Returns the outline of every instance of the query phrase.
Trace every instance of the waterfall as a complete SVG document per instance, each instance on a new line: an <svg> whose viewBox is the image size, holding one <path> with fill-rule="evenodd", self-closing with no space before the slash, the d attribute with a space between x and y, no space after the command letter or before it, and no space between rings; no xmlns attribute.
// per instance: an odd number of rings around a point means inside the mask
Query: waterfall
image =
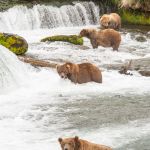
<svg viewBox="0 0 150 150"><path fill-rule="evenodd" d="M0 46L0 90L1 88L0 93L6 90L11 89L19 85L24 79L25 78L27 78L27 74L25 70L26 70L24 64L18 60L17 56L4 47L2 46Z"/></svg>
<svg viewBox="0 0 150 150"><path fill-rule="evenodd" d="M53 6L37 5L36 5L32 8L28 8L25 6L16 6L12 8L11 8L4 12L0 12L0 27L1 31L23 30L28 30L44 28L66 27L71 26L80 26L92 24L96 24L98 23L99 15L99 7L97 6L92 2L74 2L74 4L72 5L64 5L60 7Z"/></svg>

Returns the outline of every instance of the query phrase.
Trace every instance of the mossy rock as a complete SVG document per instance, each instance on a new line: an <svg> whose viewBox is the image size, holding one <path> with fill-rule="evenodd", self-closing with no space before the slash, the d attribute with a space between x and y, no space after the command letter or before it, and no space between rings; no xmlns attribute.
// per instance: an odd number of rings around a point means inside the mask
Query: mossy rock
<svg viewBox="0 0 150 150"><path fill-rule="evenodd" d="M69 36L65 35L59 35L55 36L47 37L41 40L41 42L52 41L62 41L71 43L77 45L83 45L83 38L79 36L75 35L67 35Z"/></svg>
<svg viewBox="0 0 150 150"><path fill-rule="evenodd" d="M17 35L13 34L4 33L0 33L0 44L7 48L11 51L17 55L21 55L25 53L28 49L28 45L27 41L23 38Z"/></svg>

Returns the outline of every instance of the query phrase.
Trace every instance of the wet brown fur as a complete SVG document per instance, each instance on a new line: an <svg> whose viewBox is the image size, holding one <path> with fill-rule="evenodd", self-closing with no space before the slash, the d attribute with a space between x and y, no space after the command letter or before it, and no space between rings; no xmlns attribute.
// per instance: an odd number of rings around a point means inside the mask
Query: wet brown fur
<svg viewBox="0 0 150 150"><path fill-rule="evenodd" d="M100 19L100 24L102 28L107 29L105 28L119 29L121 28L121 17L116 13L111 13L109 14L104 14Z"/></svg>
<svg viewBox="0 0 150 150"><path fill-rule="evenodd" d="M82 31L81 29L80 36L89 38L91 43L93 47L94 48L98 48L98 46L108 47L112 47L114 49L112 50L117 50L117 52L121 41L121 37L120 33L114 30L115 29L110 29L98 30L98 31L94 29L83 29Z"/></svg>
<svg viewBox="0 0 150 150"><path fill-rule="evenodd" d="M89 142L85 140L80 139L76 136L75 138L64 138L66 139L59 138L58 140L61 146L62 150L64 150L64 146L65 144L69 144L71 145L69 149L66 150L111 150L113 149L109 147L104 145L96 144Z"/></svg>
<svg viewBox="0 0 150 150"><path fill-rule="evenodd" d="M62 65L58 66L57 67L57 71L59 75L63 74L64 78L68 78L70 80L75 83L79 83L79 84L93 81L98 83L102 83L102 77L101 70L97 67L94 65L90 63L74 64L69 62Z"/></svg>

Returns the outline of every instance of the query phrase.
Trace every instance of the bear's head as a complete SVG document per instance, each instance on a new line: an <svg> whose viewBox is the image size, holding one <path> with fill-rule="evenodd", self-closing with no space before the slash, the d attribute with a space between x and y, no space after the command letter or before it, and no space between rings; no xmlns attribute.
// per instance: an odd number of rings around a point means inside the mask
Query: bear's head
<svg viewBox="0 0 150 150"><path fill-rule="evenodd" d="M62 150L79 150L80 146L80 141L78 137L76 136L73 138L64 138L66 139L59 138L58 140L60 144Z"/></svg>
<svg viewBox="0 0 150 150"><path fill-rule="evenodd" d="M107 14L103 15L100 19L100 23L102 26L103 27L108 28L110 22L110 18L109 15L105 15Z"/></svg>
<svg viewBox="0 0 150 150"><path fill-rule="evenodd" d="M79 36L84 37L90 38L93 34L93 32L94 34L96 30L94 29L82 29L79 35Z"/></svg>
<svg viewBox="0 0 150 150"><path fill-rule="evenodd" d="M57 70L58 73L60 77L64 79L68 78L69 74L70 76L71 71L71 67L70 63L66 63L62 65L58 65L56 66Z"/></svg>
<svg viewBox="0 0 150 150"><path fill-rule="evenodd" d="M76 72L77 72L77 65L69 62L66 63L62 65L58 65L56 66L58 74L59 74L61 78L66 79L66 78L70 78L70 76Z"/></svg>

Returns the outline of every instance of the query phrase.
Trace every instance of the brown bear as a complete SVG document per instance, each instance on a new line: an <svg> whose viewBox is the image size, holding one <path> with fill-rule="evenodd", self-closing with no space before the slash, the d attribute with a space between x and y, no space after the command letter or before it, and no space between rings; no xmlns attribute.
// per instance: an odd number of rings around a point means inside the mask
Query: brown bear
<svg viewBox="0 0 150 150"><path fill-rule="evenodd" d="M94 48L98 48L98 46L108 47L112 47L114 49L112 50L117 50L118 52L118 48L119 46L121 41L121 37L120 33L116 31L113 29L108 29L100 30L96 31L95 29L83 29L82 31L81 29L80 36L89 38L91 43L93 47Z"/></svg>
<svg viewBox="0 0 150 150"><path fill-rule="evenodd" d="M100 69L94 65L90 63L75 64L70 62L68 62L62 65L57 65L57 71L61 78L68 79L75 83L79 83L80 84L93 81L98 83L102 83L102 75Z"/></svg>
<svg viewBox="0 0 150 150"><path fill-rule="evenodd" d="M104 145L96 144L89 142L85 140L80 139L76 136L73 138L64 138L66 139L59 138L58 140L60 144L62 150L111 150L113 149L109 147Z"/></svg>
<svg viewBox="0 0 150 150"><path fill-rule="evenodd" d="M100 19L100 23L101 27L107 29L105 28L119 29L121 28L121 20L120 16L116 13L112 13L108 14L104 14Z"/></svg>

